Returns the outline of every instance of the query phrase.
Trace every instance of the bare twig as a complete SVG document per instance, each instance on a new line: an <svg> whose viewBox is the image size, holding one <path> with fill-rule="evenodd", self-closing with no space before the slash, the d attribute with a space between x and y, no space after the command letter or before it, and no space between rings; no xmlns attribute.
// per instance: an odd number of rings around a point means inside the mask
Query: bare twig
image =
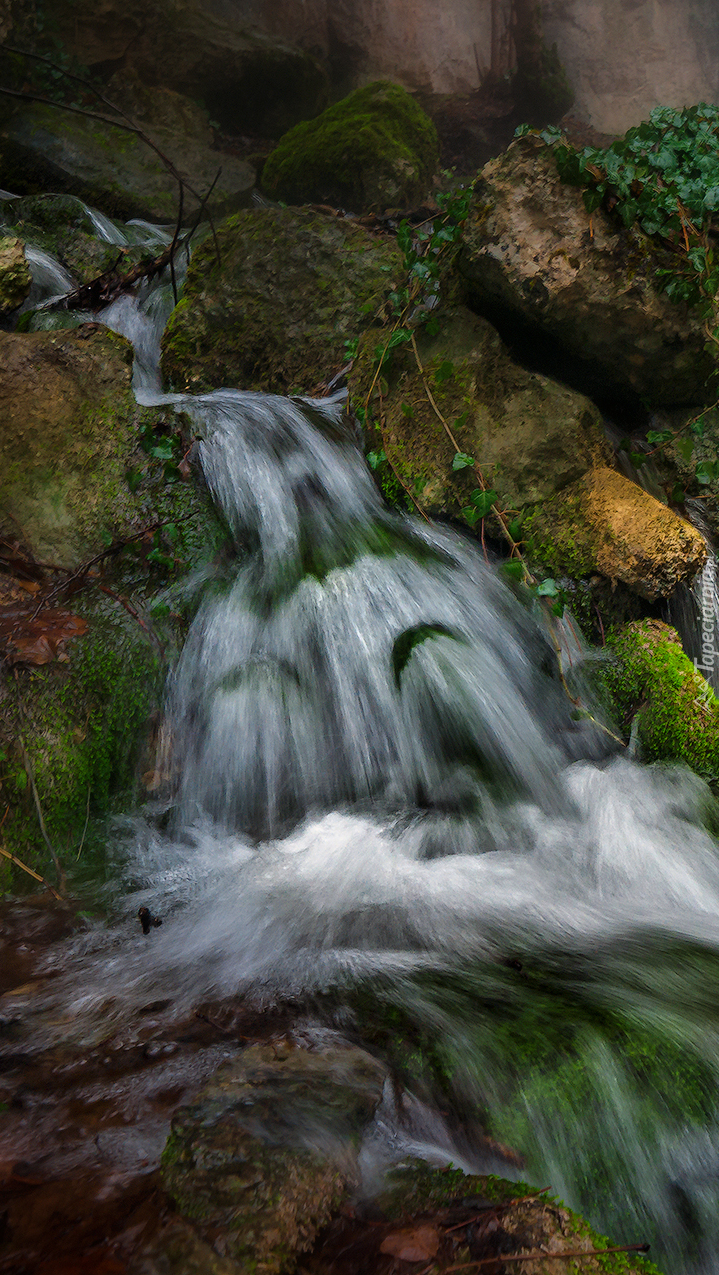
<svg viewBox="0 0 719 1275"><path fill-rule="evenodd" d="M24 765L30 784L41 833L44 841L54 863L58 877L60 889L64 886L64 874L57 854L47 831L32 764L28 754L22 734L18 732L18 740L20 744ZM22 716L22 707L18 698L18 704Z"/></svg>
<svg viewBox="0 0 719 1275"><path fill-rule="evenodd" d="M91 786L89 783L88 790L86 808L86 816L79 847L76 856L76 860L79 860L84 844L89 821L90 800L91 794Z"/></svg>
<svg viewBox="0 0 719 1275"><path fill-rule="evenodd" d="M520 1254L499 1254L470 1262L453 1265L442 1269L442 1275L447 1275L451 1272L495 1264L501 1264L510 1262L571 1260L616 1254L626 1252L636 1252L645 1253L649 1251L650 1245L646 1243L642 1243L603 1249L579 1250L563 1252L553 1252L541 1250Z"/></svg>
<svg viewBox="0 0 719 1275"><path fill-rule="evenodd" d="M58 892L47 880L23 862L16 856L0 845L0 854L33 878L45 886L48 890L59 902L63 902L62 896Z"/></svg>

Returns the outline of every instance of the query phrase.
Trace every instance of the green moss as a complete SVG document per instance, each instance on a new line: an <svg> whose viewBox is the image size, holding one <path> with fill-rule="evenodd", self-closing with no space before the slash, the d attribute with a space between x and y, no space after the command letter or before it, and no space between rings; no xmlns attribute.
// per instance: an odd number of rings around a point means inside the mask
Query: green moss
<svg viewBox="0 0 719 1275"><path fill-rule="evenodd" d="M23 250L23 245L19 238L0 234L0 314L11 312L20 306L29 293L31 281L30 271Z"/></svg>
<svg viewBox="0 0 719 1275"><path fill-rule="evenodd" d="M438 138L433 124L406 90L385 80L358 89L314 119L299 124L284 136L266 161L262 177L263 188L273 197L297 203L326 200L356 210L391 206L408 207L426 197L438 160Z"/></svg>
<svg viewBox="0 0 719 1275"><path fill-rule="evenodd" d="M701 774L714 779L719 778L719 702L705 679L683 652L676 631L656 620L643 620L610 633L607 644L617 660L607 668L606 679L627 729L636 716L643 755L647 760L682 761Z"/></svg>
<svg viewBox="0 0 719 1275"><path fill-rule="evenodd" d="M174 387L195 392L226 385L285 394L291 390L312 392L346 363L346 342L356 339L367 326L386 293L400 278L401 260L395 245L373 237L355 223L303 210L267 209L243 212L227 219L218 229L219 263L212 241L206 241L192 256L183 299L172 313L163 340L162 372Z"/></svg>

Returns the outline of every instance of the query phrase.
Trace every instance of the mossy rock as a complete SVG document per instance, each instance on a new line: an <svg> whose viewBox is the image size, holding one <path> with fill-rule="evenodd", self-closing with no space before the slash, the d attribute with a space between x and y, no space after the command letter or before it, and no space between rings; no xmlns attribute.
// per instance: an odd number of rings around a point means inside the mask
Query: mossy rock
<svg viewBox="0 0 719 1275"><path fill-rule="evenodd" d="M479 482L474 468L452 469L456 451L424 385L454 435L461 451L475 458L488 484L498 492L499 505L518 512L550 499L580 477L590 465L610 459L599 412L588 399L553 380L521 368L512 359L495 329L485 320L460 307L440 313L435 335L419 330L416 337L422 375L410 344L397 345L384 365L381 380L375 376L377 356L381 355L389 334L374 328L363 337L350 379L350 399L354 410L363 414L369 398L366 437L368 451L388 457L375 471L388 498L404 498L394 474L427 511L472 523L470 495ZM383 430L377 425L382 391Z"/></svg>
<svg viewBox="0 0 719 1275"><path fill-rule="evenodd" d="M178 209L178 183L161 159L139 136L123 127L67 112L56 106L34 103L19 108L7 123L0 161L0 183L8 189L30 196L49 189L78 196L110 215L122 218L143 217L155 222L175 223ZM212 189L209 212L219 215L249 204L254 183L254 170L244 161L228 155L219 156L212 148L209 130L198 133L159 128L153 130L153 140L200 197ZM185 216L192 216L199 201L186 191ZM223 173L213 187L220 165Z"/></svg>
<svg viewBox="0 0 719 1275"><path fill-rule="evenodd" d="M18 308L26 298L30 290L31 278L29 267L23 249L23 244L19 238L0 234L0 315L6 314Z"/></svg>
<svg viewBox="0 0 719 1275"><path fill-rule="evenodd" d="M650 603L669 596L679 583L690 581L706 562L706 545L699 532L665 505L614 470L604 466L598 466L526 518L523 530L534 556L558 575L568 575L575 579L597 573L613 583L618 582Z"/></svg>
<svg viewBox="0 0 719 1275"><path fill-rule="evenodd" d="M349 1187L357 1178L356 1156L362 1131L370 1122L381 1098L388 1070L361 1049L338 1047L310 1052L283 1042L280 1046L253 1046L219 1071L196 1100L173 1117L172 1130L162 1158L162 1181L180 1215L196 1224L201 1236L208 1232L227 1257L238 1263L237 1269L273 1274L294 1269L299 1254L312 1246L315 1237L347 1197Z"/></svg>
<svg viewBox="0 0 719 1275"><path fill-rule="evenodd" d="M409 208L426 198L438 165L439 144L433 123L404 88L384 80L359 88L314 119L298 124L281 139L263 167L262 186L269 196L292 203L327 202L356 211L391 207Z"/></svg>
<svg viewBox="0 0 719 1275"><path fill-rule="evenodd" d="M416 1224L423 1215L433 1217L453 1204L468 1204L474 1201L479 1209L487 1205L503 1206L499 1216L507 1252L542 1252L542 1258L522 1261L521 1269L532 1275L555 1275L576 1269L573 1264L552 1255L578 1250L583 1252L614 1247L612 1241L594 1231L582 1218L553 1197L537 1193L536 1189L523 1182L508 1181L491 1175L466 1175L459 1169L436 1169L420 1161L412 1161L391 1171L374 1205L388 1221ZM643 1256L631 1252L581 1258L581 1269L615 1275L633 1272L644 1272L648 1275L659 1275L657 1268Z"/></svg>
<svg viewBox="0 0 719 1275"><path fill-rule="evenodd" d="M346 343L359 337L389 290L401 280L401 258L394 244L374 237L353 222L305 210L259 209L231 216L217 230L217 249L209 239L192 255L183 298L172 314L163 338L162 368L165 379L176 389L199 391L227 386L278 393L310 392L341 368L346 359Z"/></svg>
<svg viewBox="0 0 719 1275"><path fill-rule="evenodd" d="M610 633L606 644L615 658L606 671L606 682L615 699L627 732L636 718L643 757L648 761L684 762L697 772L711 779L719 779L719 703L710 686L683 651L676 631L658 620L649 619L635 622Z"/></svg>
<svg viewBox="0 0 719 1275"><path fill-rule="evenodd" d="M85 205L78 197L66 195L39 195L14 199L0 204L0 216L8 232L19 235L30 247L42 250L56 258L78 284L86 284L112 266L116 266L118 273L123 273L149 255L147 248L136 246L123 249L98 238Z"/></svg>

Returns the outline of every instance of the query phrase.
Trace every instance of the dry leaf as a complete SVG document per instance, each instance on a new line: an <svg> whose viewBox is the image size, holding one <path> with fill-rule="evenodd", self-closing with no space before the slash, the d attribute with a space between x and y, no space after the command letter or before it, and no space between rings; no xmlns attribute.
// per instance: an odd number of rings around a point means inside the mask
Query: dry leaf
<svg viewBox="0 0 719 1275"><path fill-rule="evenodd" d="M439 1246L440 1238L438 1230L433 1225L425 1225L393 1232L385 1238L380 1247L381 1252L408 1262L425 1262L431 1260L437 1253Z"/></svg>
<svg viewBox="0 0 719 1275"><path fill-rule="evenodd" d="M55 608L43 608L35 616L36 604L0 606L0 652L10 664L28 664L38 666L49 663L57 658L62 660L64 643L70 639L83 635L87 630L87 621L71 612Z"/></svg>

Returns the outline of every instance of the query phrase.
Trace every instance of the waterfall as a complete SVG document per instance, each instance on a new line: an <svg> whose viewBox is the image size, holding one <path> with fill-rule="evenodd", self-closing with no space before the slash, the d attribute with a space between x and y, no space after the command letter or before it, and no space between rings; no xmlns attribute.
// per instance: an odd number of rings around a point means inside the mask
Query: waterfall
<svg viewBox="0 0 719 1275"><path fill-rule="evenodd" d="M225 389L201 396L161 394L155 361L163 307L148 297L111 306L104 320L139 340L137 387L140 400L173 406L193 420L204 477L231 530L236 556L215 571L169 683L162 765L168 792L129 823L117 853L110 905L116 920L54 953L50 989L31 1006L45 1034L101 1039L112 1019L157 999L178 1015L203 998L244 994L264 1003L293 995L348 1002L358 1032L363 1020L352 999L359 989L378 1021L390 1010L430 1034L454 1087L484 1108L492 1135L527 1155L526 1176L560 1193L620 1242L649 1239L671 1275L708 1275L719 1270L719 872L713 799L706 784L682 767L638 766L566 696L545 619L518 600L465 535L388 512L374 487L342 400L287 399ZM127 943L128 926L144 903L164 917L148 948ZM588 705L576 647L572 675Z"/></svg>

